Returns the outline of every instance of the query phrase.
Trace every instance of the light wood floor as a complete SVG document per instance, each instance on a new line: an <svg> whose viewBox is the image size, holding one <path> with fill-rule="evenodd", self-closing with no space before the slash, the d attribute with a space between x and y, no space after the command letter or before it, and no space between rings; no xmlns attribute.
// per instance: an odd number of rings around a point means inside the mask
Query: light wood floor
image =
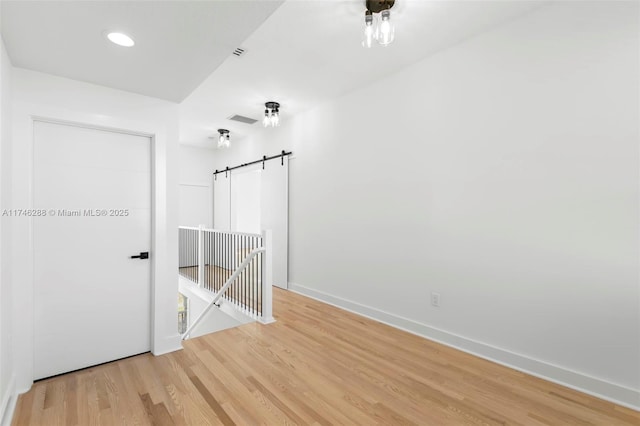
<svg viewBox="0 0 640 426"><path fill-rule="evenodd" d="M184 350L158 357L143 355L36 383L30 392L20 397L13 425L147 425L265 424L362 425L386 424L453 425L473 424L478 425L513 424L538 425L640 425L639 413L480 359L290 292L274 289L274 310L278 322L270 325L251 324L186 341Z"/></svg>

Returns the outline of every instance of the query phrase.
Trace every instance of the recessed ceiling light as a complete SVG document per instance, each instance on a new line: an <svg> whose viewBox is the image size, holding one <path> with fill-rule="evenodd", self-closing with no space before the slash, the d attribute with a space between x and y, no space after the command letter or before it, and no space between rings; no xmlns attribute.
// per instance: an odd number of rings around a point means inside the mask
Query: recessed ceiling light
<svg viewBox="0 0 640 426"><path fill-rule="evenodd" d="M118 45L125 47L130 47L134 46L135 43L132 38L126 35L126 34L115 32L111 32L107 34L107 38L112 42Z"/></svg>

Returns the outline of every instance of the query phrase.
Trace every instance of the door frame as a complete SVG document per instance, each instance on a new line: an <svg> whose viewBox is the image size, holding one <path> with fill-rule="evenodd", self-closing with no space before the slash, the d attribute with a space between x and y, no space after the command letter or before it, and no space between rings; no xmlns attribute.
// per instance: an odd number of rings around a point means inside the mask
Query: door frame
<svg viewBox="0 0 640 426"><path fill-rule="evenodd" d="M178 290L177 247L177 208L172 208L169 201L178 197L177 178L178 163L170 160L177 157L177 121L175 127L166 123L161 114L157 117L152 114L136 116L132 119L127 116L107 116L88 112L28 103L16 103L13 110L12 133L12 185L11 200L12 208L33 209L34 154L34 126L36 122L46 122L141 136L150 137L151 219L150 273L151 305L150 331L151 353L158 355L182 349L181 339L177 327L177 312L176 297ZM33 219L23 217L12 220L12 254L13 314L16 319L13 326L13 356L15 363L16 390L20 393L29 391L34 379L34 333L35 329L34 306L34 266Z"/></svg>

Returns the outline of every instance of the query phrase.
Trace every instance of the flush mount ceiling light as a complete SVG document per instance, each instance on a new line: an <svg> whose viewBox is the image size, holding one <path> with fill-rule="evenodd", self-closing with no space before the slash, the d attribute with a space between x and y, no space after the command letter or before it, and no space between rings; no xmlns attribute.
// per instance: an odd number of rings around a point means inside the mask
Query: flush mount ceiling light
<svg viewBox="0 0 640 426"><path fill-rule="evenodd" d="M230 146L230 134L229 130L225 129L218 129L219 136L218 139L218 148L229 148Z"/></svg>
<svg viewBox="0 0 640 426"><path fill-rule="evenodd" d="M366 9L365 14L365 25L362 44L365 48L371 48L375 39L380 45L387 46L393 42L395 35L395 27L391 19L390 9L394 6L395 0L365 0Z"/></svg>
<svg viewBox="0 0 640 426"><path fill-rule="evenodd" d="M135 45L135 43L133 39L127 35L123 33L115 32L110 32L105 35L112 42L120 46L127 47L131 47Z"/></svg>
<svg viewBox="0 0 640 426"><path fill-rule="evenodd" d="M263 119L263 123L264 127L278 127L280 122L279 113L280 103L270 101L265 103L265 114Z"/></svg>

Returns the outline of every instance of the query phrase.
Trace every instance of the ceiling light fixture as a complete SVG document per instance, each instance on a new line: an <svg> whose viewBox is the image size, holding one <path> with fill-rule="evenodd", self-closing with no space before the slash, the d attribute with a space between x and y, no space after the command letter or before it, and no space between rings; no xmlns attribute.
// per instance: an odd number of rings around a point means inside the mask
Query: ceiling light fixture
<svg viewBox="0 0 640 426"><path fill-rule="evenodd" d="M135 43L132 38L125 34L116 32L111 32L107 34L107 38L112 42L115 44L125 47L131 47L135 45Z"/></svg>
<svg viewBox="0 0 640 426"><path fill-rule="evenodd" d="M229 148L230 146L230 131L226 129L218 129L219 136L218 139L218 148Z"/></svg>
<svg viewBox="0 0 640 426"><path fill-rule="evenodd" d="M394 6L395 0L365 0L366 9L365 14L365 25L362 44L365 48L371 48L373 44L374 39L381 45L386 46L392 43L395 37L395 27L391 19L390 9ZM374 14L378 14L380 19L374 19Z"/></svg>
<svg viewBox="0 0 640 426"><path fill-rule="evenodd" d="M263 119L263 123L264 127L278 127L280 123L280 118L279 113L280 103L270 101L265 103L265 114Z"/></svg>

